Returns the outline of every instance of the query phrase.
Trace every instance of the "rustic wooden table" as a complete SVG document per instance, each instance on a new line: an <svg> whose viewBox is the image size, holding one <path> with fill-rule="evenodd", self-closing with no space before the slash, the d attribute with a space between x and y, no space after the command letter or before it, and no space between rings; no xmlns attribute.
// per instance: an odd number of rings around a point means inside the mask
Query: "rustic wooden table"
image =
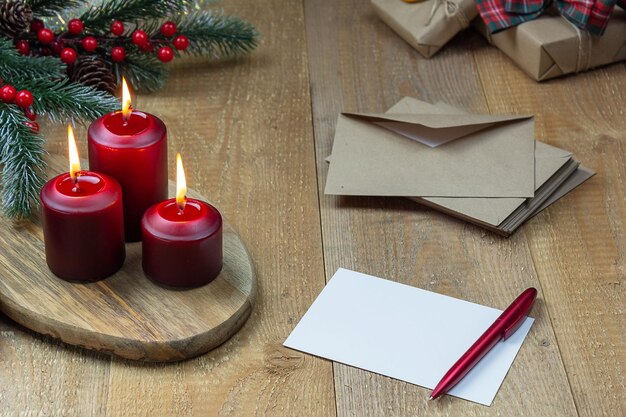
<svg viewBox="0 0 626 417"><path fill-rule="evenodd" d="M249 57L217 63L180 62L172 64L174 71L164 91L139 97L137 107L160 115L169 127L170 154L180 149L185 158L189 184L216 203L243 237L255 261L259 280L258 302L249 321L235 337L216 350L198 358L170 365L135 363L61 344L27 330L0 316L0 416L211 416L215 415L338 416L626 416L625 390L626 160L626 65L618 64L584 74L538 84L519 71L507 58L473 33L461 34L431 60L424 60L375 16L367 2L356 0L294 2L229 0L223 3L226 12L235 13L255 23L262 34L261 46ZM399 198L334 198L322 194L327 170L324 158L329 154L337 115L340 110L383 111L405 95L433 102L442 101L479 113L535 113L537 139L571 150L598 175L506 239ZM448 397L428 403L428 390L281 347L283 341L338 267L345 267L502 309L524 288L535 285L540 295L533 314L537 319L491 408ZM64 128L46 125L50 152L65 153ZM86 155L85 129L79 129L82 155Z"/></svg>

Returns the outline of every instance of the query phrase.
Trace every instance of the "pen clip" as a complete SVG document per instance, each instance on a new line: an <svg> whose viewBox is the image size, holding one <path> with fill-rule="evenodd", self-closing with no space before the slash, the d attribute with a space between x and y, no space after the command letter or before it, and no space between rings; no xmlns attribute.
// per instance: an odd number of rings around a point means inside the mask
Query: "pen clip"
<svg viewBox="0 0 626 417"><path fill-rule="evenodd" d="M536 288L529 288L522 293L512 304L511 314L515 315L516 319L508 327L504 329L503 336L503 340L505 340L515 333L524 322L533 305L537 292Z"/></svg>
<svg viewBox="0 0 626 417"><path fill-rule="evenodd" d="M516 332L523 323L525 318L528 316L524 315L517 320L504 330L503 339L504 340L508 339L508 338Z"/></svg>

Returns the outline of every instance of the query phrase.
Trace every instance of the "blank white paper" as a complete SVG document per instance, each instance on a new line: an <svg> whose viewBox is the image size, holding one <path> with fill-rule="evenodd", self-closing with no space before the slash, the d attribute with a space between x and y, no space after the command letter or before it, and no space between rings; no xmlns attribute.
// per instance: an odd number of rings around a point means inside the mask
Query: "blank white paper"
<svg viewBox="0 0 626 417"><path fill-rule="evenodd" d="M503 311L345 269L339 269L325 287L285 342L284 346L432 389L458 359L498 317ZM505 341L497 344L448 394L490 406L534 320L528 317L518 331Z"/></svg>

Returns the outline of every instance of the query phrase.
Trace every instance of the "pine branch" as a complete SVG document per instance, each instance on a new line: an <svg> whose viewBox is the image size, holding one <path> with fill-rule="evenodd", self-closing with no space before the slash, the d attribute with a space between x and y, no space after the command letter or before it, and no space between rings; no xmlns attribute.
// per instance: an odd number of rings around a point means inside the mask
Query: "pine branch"
<svg viewBox="0 0 626 417"><path fill-rule="evenodd" d="M149 55L137 54L138 55L128 56L124 62L114 64L114 73L119 84L123 75L126 78L134 89L142 91L150 92L158 90L162 88L168 75L168 72L163 64L153 56Z"/></svg>
<svg viewBox="0 0 626 417"><path fill-rule="evenodd" d="M160 27L167 20L172 20L177 26L177 34L186 35L189 40L189 46L184 52L176 51L177 56L186 53L207 56L214 58L226 57L244 54L251 51L257 46L259 34L253 25L235 16L227 16L220 12L194 10L165 19L158 19L142 22L141 28L149 34L155 41L161 41L165 38L160 34Z"/></svg>
<svg viewBox="0 0 626 417"><path fill-rule="evenodd" d="M194 11L178 19L177 25L179 34L186 35L189 39L189 46L185 52L197 55L204 55L216 58L233 56L247 53L251 51L257 46L259 34L253 25L235 16L227 16L220 12L202 11Z"/></svg>
<svg viewBox="0 0 626 417"><path fill-rule="evenodd" d="M194 3L192 0L110 0L93 6L80 17L85 25L94 31L106 31L113 20L129 21L133 22L142 19L162 18L162 17L183 12Z"/></svg>
<svg viewBox="0 0 626 417"><path fill-rule="evenodd" d="M46 79L31 80L27 79L18 84L20 88L29 90L35 98L33 108L37 114L48 116L53 122L65 122L78 119L86 121L95 119L106 113L119 109L120 105L118 100L106 93L84 85L72 82L68 80L58 81Z"/></svg>
<svg viewBox="0 0 626 417"><path fill-rule="evenodd" d="M0 75L3 79L16 78L62 78L66 76L66 66L57 57L32 57L20 55L15 48L11 40L0 37Z"/></svg>
<svg viewBox="0 0 626 417"><path fill-rule="evenodd" d="M66 71L65 66L59 59L50 57L32 57L19 55L9 40L0 39L0 76L4 82L13 85L18 89L26 89L33 93L35 100L33 107L38 114L47 114L51 119L56 121L77 118L87 120L96 118L105 113L116 109L119 105L114 97L90 87L70 82L66 78Z"/></svg>
<svg viewBox="0 0 626 417"><path fill-rule="evenodd" d="M37 17L47 17L54 16L58 13L62 12L68 9L74 8L80 5L83 2L80 0L27 0L26 4L31 7L34 13Z"/></svg>
<svg viewBox="0 0 626 417"><path fill-rule="evenodd" d="M1 206L7 216L14 219L22 219L28 217L38 204L38 193L44 183L45 174L43 169L45 152L43 138L33 132L25 123L28 121L21 111L14 106L2 106L0 110L0 162L3 166L3 174L0 183L2 190Z"/></svg>

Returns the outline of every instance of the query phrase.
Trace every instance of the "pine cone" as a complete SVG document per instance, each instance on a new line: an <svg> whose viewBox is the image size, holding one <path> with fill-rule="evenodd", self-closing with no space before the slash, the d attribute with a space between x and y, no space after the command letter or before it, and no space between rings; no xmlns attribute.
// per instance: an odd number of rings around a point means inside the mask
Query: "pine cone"
<svg viewBox="0 0 626 417"><path fill-rule="evenodd" d="M33 14L31 8L20 1L9 0L7 1L0 2L0 33L12 38L24 31L28 28L33 17Z"/></svg>
<svg viewBox="0 0 626 417"><path fill-rule="evenodd" d="M114 93L116 86L116 80L112 72L105 61L99 57L91 56L82 56L74 64L70 78L72 81L80 83L87 86L91 86L99 90L104 91L110 94Z"/></svg>

